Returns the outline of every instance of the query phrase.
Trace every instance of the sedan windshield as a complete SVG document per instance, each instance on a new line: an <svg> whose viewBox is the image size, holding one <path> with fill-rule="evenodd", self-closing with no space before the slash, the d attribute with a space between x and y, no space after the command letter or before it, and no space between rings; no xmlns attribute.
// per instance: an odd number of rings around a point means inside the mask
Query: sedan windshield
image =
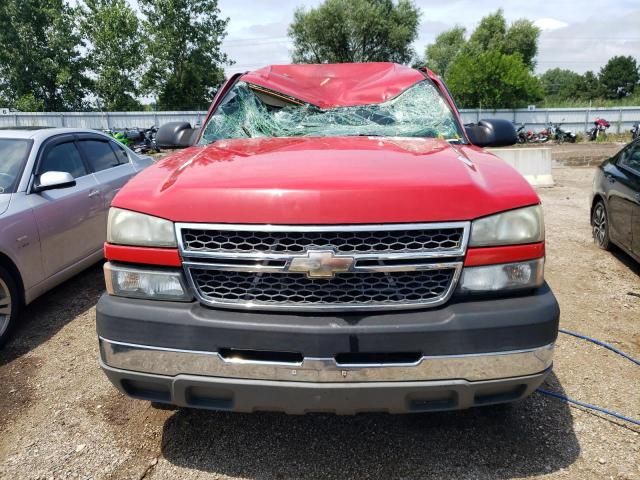
<svg viewBox="0 0 640 480"><path fill-rule="evenodd" d="M21 177L22 172L31 147L31 141L22 139L12 139L0 138L0 194L5 193L13 193L16 189Z"/></svg>
<svg viewBox="0 0 640 480"><path fill-rule="evenodd" d="M448 105L432 83L425 80L409 88L394 98L383 103L325 109L243 82L238 82L229 92L205 126L200 143L207 144L220 139L260 137L331 136L375 136L443 138L449 140L459 140L462 136L458 122Z"/></svg>

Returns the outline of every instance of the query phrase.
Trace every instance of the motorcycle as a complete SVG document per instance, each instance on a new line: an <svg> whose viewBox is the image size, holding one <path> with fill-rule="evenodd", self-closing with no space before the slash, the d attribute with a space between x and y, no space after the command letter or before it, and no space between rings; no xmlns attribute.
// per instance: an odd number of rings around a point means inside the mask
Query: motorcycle
<svg viewBox="0 0 640 480"><path fill-rule="evenodd" d="M157 127L153 126L140 132L139 142L133 146L134 152L143 154L150 153L159 153L160 150L156 142Z"/></svg>
<svg viewBox="0 0 640 480"><path fill-rule="evenodd" d="M523 144L528 142L528 134L532 133L530 132L526 132L525 129L525 124L523 123L516 127L517 141L518 144Z"/></svg>
<svg viewBox="0 0 640 480"><path fill-rule="evenodd" d="M574 143L576 142L576 134L571 131L562 129L561 124L552 124L552 129L554 138L556 142L560 144L565 142Z"/></svg>
<svg viewBox="0 0 640 480"><path fill-rule="evenodd" d="M595 141L598 137L602 135L606 135L606 130L610 127L610 123L606 119L598 118L594 121L594 126L586 132L588 136L590 141Z"/></svg>
<svg viewBox="0 0 640 480"><path fill-rule="evenodd" d="M157 127L153 126L147 129L141 129L137 128L133 129L126 128L122 129L109 129L103 131L124 145L132 149L137 153L158 153L160 150L156 142Z"/></svg>
<svg viewBox="0 0 640 480"><path fill-rule="evenodd" d="M634 140L638 138L640 138L640 123L636 122L633 126L631 130L632 138L632 140Z"/></svg>

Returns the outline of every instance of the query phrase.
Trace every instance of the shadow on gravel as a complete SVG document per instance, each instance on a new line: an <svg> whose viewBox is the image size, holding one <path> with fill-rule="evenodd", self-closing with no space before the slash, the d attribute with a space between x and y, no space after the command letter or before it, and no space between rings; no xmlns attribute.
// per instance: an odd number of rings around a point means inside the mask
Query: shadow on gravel
<svg viewBox="0 0 640 480"><path fill-rule="evenodd" d="M614 246L611 251L611 253L619 262L623 264L631 271L640 277L640 263L635 261L630 255L623 251L619 248Z"/></svg>
<svg viewBox="0 0 640 480"><path fill-rule="evenodd" d="M69 322L95 305L104 290L104 279L102 273L102 261L84 271L45 294L23 309L21 316L10 340L0 352L0 367L4 366L47 341Z"/></svg>
<svg viewBox="0 0 640 480"><path fill-rule="evenodd" d="M184 409L177 410L164 424L161 452L168 461L180 467L243 478L295 478L302 479L323 478L480 478L503 479L549 473L570 466L579 454L579 446L573 430L569 407L564 403L535 393L524 401L504 409L473 409L468 411L394 416L379 414L367 414L350 417L325 415L289 416L272 413L244 414L221 413ZM564 393L553 372L546 382L545 389Z"/></svg>

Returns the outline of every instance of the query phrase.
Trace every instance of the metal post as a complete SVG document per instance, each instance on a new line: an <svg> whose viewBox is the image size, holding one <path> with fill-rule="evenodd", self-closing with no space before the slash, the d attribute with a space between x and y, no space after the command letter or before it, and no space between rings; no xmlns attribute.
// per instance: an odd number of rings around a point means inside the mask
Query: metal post
<svg viewBox="0 0 640 480"><path fill-rule="evenodd" d="M60 115L60 123L61 127L65 127L65 120L64 113L61 112L59 115Z"/></svg>
<svg viewBox="0 0 640 480"><path fill-rule="evenodd" d="M620 108L619 111L618 123L617 130L617 134L619 134L621 133L622 115L622 108Z"/></svg>

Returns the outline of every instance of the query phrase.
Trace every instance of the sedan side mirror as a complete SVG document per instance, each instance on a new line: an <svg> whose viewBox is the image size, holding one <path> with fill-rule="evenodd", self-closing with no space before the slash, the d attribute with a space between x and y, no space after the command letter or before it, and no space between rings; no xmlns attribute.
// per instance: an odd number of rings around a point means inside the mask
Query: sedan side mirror
<svg viewBox="0 0 640 480"><path fill-rule="evenodd" d="M47 190L66 188L71 187L76 185L76 181L70 173L59 171L50 171L40 174L37 180L34 189L37 192L41 192Z"/></svg>
<svg viewBox="0 0 640 480"><path fill-rule="evenodd" d="M497 147L514 145L517 141L517 134L514 125L509 121L502 119L487 119L479 121L477 124L469 124L465 125L466 132L472 144L481 147Z"/></svg>

